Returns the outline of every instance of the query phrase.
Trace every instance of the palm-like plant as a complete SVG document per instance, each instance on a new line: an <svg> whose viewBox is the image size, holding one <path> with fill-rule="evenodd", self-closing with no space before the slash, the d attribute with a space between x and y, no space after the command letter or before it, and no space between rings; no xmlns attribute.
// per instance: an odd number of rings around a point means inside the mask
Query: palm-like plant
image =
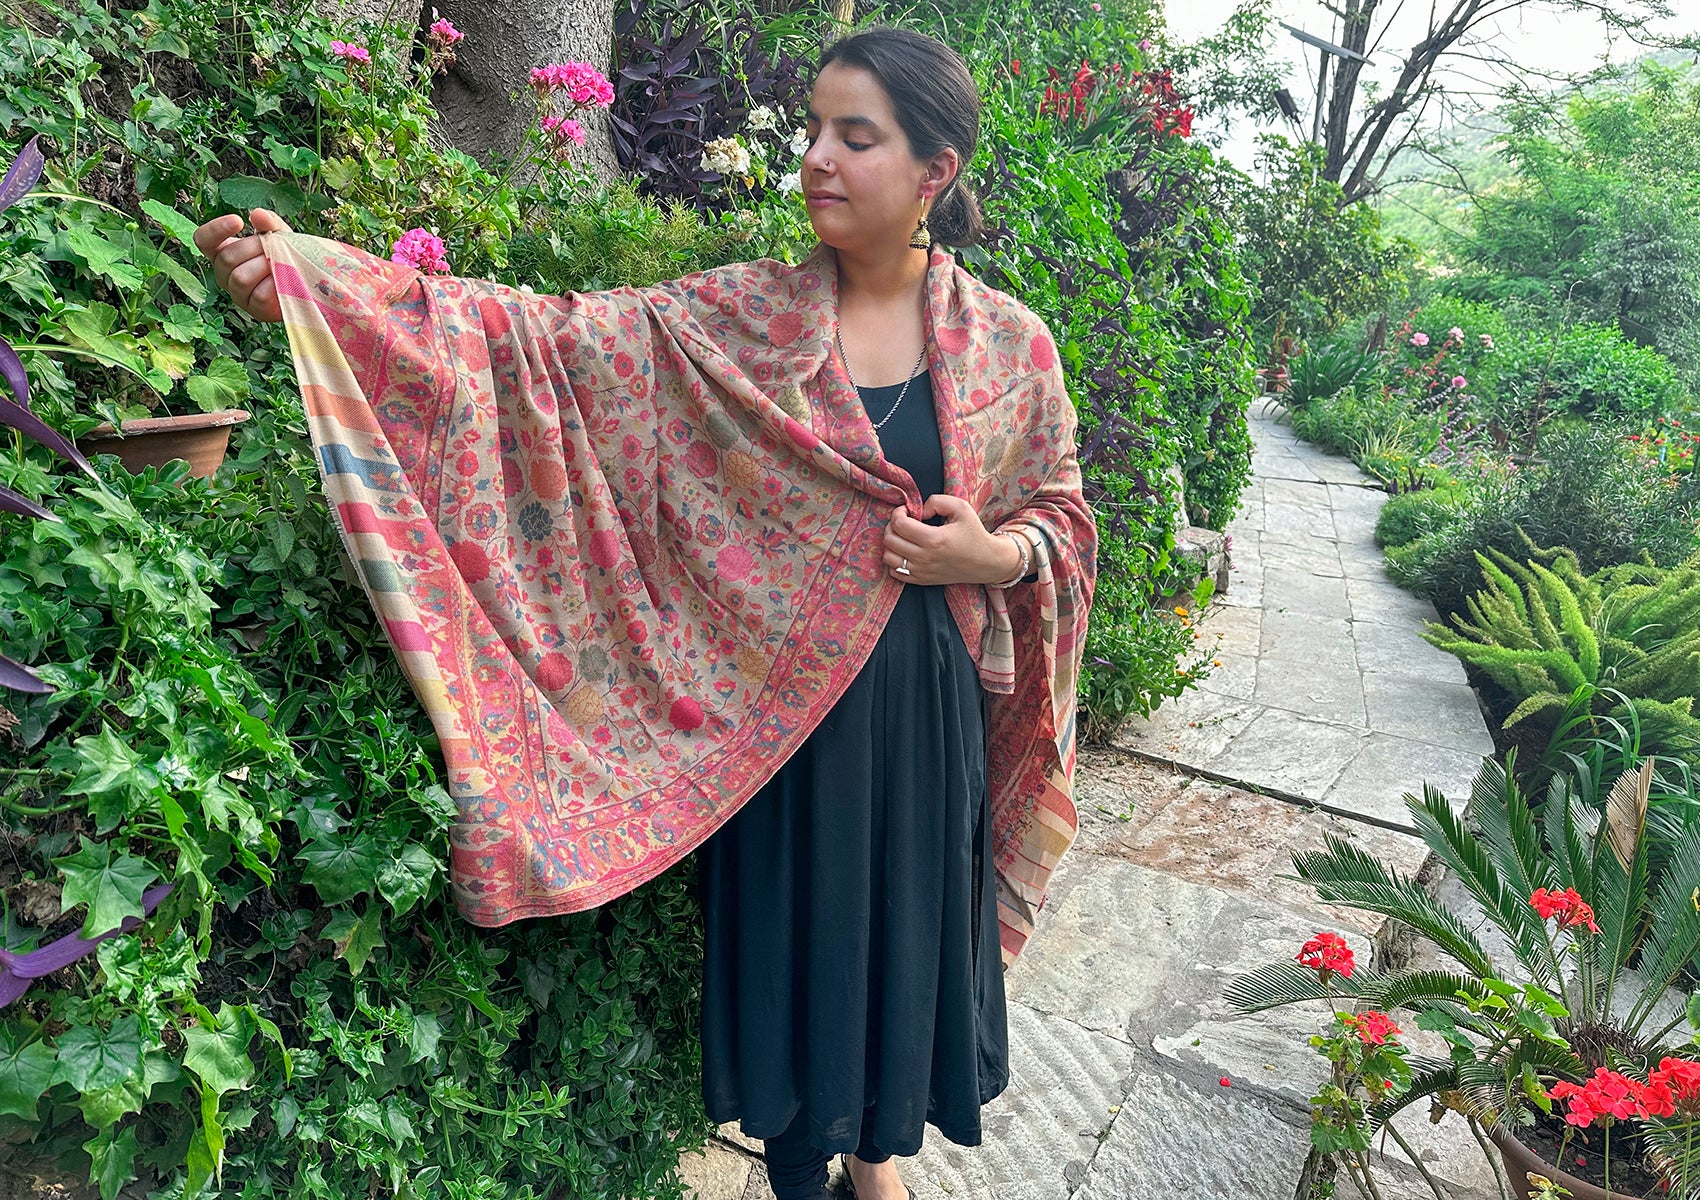
<svg viewBox="0 0 1700 1200"><path fill-rule="evenodd" d="M1402 1008L1449 1043L1449 1058L1411 1056L1413 1083L1408 1091L1370 1111L1378 1125L1411 1103L1431 1096L1488 1126L1530 1124L1535 1103L1545 1107L1544 1078L1583 1079L1615 1054L1643 1060L1656 1057L1687 1014L1662 1002L1700 950L1700 910L1693 896L1700 881L1700 826L1690 825L1674 845L1657 879L1650 879L1647 810L1654 764L1650 758L1605 788L1585 770L1553 776L1538 818L1508 767L1489 760L1476 777L1471 794L1472 830L1436 788L1405 799L1424 841L1466 889L1505 949L1489 950L1475 919L1449 909L1410 877L1402 876L1344 840L1330 837L1322 851L1294 853L1295 872L1324 900L1382 914L1408 926L1452 961L1449 967L1358 971L1326 983L1296 961L1265 966L1232 981L1229 1002L1248 1013L1302 1001L1342 997L1388 1013ZM1587 903L1585 917L1554 930L1531 901L1540 888L1552 895L1570 889Z"/></svg>
<svg viewBox="0 0 1700 1200"><path fill-rule="evenodd" d="M45 424L29 408L29 379L15 350L0 337L0 424L31 438L73 462L98 481L93 468L71 442ZM0 183L0 213L32 190L39 179L45 162L33 136L16 157ZM50 693L54 688L23 665L0 654L0 688L36 694ZM14 490L0 484L0 511L48 521L56 520L49 511Z"/></svg>
<svg viewBox="0 0 1700 1200"><path fill-rule="evenodd" d="M1290 408L1299 408L1318 400L1330 398L1379 366L1379 355L1358 349L1350 340L1341 340L1308 351L1291 362L1289 382L1281 397L1283 404Z"/></svg>

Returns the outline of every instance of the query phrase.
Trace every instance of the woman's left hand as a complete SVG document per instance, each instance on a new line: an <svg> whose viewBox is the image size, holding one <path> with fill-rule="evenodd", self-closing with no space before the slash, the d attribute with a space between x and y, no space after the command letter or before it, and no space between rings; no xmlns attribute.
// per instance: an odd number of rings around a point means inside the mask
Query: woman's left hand
<svg viewBox="0 0 1700 1200"><path fill-rule="evenodd" d="M895 508L885 534L884 562L890 576L907 584L932 585L959 583L1000 583L1010 578L1019 566L1020 552L1010 537L988 533L974 508L962 498L940 493L927 498L922 510L923 517L943 516L945 524L930 525L909 515L905 507ZM908 574L898 571L906 562Z"/></svg>

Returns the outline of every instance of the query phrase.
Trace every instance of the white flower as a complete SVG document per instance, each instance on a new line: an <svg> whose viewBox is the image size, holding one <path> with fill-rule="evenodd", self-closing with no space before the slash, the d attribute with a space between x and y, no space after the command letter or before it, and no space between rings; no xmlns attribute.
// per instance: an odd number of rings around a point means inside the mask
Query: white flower
<svg viewBox="0 0 1700 1200"><path fill-rule="evenodd" d="M769 152L767 147L763 143L753 140L748 150L753 160L765 162Z"/></svg>
<svg viewBox="0 0 1700 1200"><path fill-rule="evenodd" d="M792 135L789 143L789 147L793 155L800 157L806 153L811 143L805 128L798 127Z"/></svg>
<svg viewBox="0 0 1700 1200"><path fill-rule="evenodd" d="M748 128L752 131L775 131L778 126L778 113L770 107L763 105L755 108L748 114Z"/></svg>
<svg viewBox="0 0 1700 1200"><path fill-rule="evenodd" d="M782 176L777 186L782 195L801 191L800 172L793 171Z"/></svg>
<svg viewBox="0 0 1700 1200"><path fill-rule="evenodd" d="M734 137L723 137L706 143L701 161L701 168L725 176L744 176L749 174L751 167L750 152Z"/></svg>

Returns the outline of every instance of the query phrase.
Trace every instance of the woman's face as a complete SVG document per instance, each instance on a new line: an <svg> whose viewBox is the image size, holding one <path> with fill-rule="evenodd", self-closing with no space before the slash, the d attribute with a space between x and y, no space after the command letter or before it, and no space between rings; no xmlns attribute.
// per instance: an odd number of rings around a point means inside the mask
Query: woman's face
<svg viewBox="0 0 1700 1200"><path fill-rule="evenodd" d="M955 172L955 152L947 149L928 163L915 159L888 97L873 75L862 68L833 63L822 71L813 90L806 127L813 144L802 159L800 179L814 231L821 241L840 250L867 250L907 243L914 230L925 198L930 201Z"/></svg>

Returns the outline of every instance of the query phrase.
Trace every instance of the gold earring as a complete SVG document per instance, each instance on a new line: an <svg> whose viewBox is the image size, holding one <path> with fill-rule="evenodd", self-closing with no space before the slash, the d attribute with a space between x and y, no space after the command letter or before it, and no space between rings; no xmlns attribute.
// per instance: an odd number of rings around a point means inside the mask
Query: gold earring
<svg viewBox="0 0 1700 1200"><path fill-rule="evenodd" d="M914 248L930 249L932 244L932 238L926 218L926 213L924 208L916 228L909 241L909 245Z"/></svg>

